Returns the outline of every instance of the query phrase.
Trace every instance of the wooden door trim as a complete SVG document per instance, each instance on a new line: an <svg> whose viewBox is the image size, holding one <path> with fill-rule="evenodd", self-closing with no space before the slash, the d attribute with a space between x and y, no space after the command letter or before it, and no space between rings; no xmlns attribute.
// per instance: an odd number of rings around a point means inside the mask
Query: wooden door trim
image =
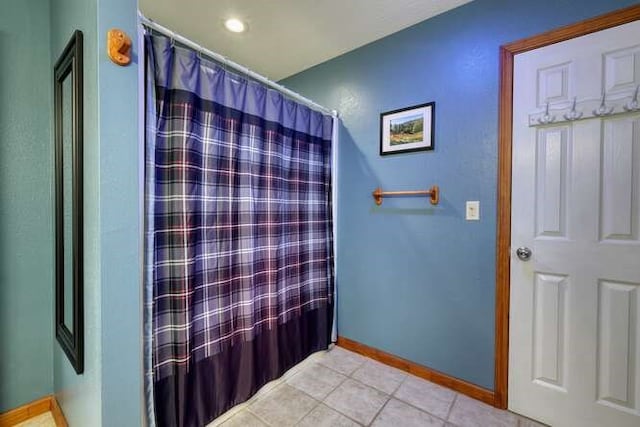
<svg viewBox="0 0 640 427"><path fill-rule="evenodd" d="M508 383L509 334L511 212L512 168L511 169L512 155L513 65L514 55L635 21L640 19L640 5L636 5L619 10L504 45L500 49L499 119L498 143L497 234L496 257L496 303L495 346L495 376L494 407L507 409Z"/></svg>

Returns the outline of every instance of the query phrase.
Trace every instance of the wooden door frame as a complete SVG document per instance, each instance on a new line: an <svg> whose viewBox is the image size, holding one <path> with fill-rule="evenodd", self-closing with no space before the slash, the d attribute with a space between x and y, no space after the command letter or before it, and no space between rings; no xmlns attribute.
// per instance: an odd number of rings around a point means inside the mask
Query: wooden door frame
<svg viewBox="0 0 640 427"><path fill-rule="evenodd" d="M508 398L509 322L510 298L510 264L511 218L512 160L513 65L515 55L532 50L634 21L640 20L640 4L629 7L580 22L501 46L500 51L499 115L498 144L497 228L496 275L496 313L495 336L495 376L494 407L507 409Z"/></svg>

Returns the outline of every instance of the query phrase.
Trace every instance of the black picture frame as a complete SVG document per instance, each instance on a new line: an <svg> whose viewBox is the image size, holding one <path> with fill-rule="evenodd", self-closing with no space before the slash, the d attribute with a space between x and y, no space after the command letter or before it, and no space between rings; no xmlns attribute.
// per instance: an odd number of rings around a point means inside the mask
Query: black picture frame
<svg viewBox="0 0 640 427"><path fill-rule="evenodd" d="M55 326L56 338L78 375L84 371L84 307L83 284L83 33L76 29L54 67L54 116L55 202ZM63 86L65 81L71 77L71 111L66 111ZM71 244L71 278L65 277L65 264L70 261L65 258L65 249ZM71 169L71 194L65 194L65 167ZM65 282L71 284L72 308L65 305ZM71 325L65 323L65 313L71 309ZM65 120L68 124L70 119L70 135L65 135ZM70 219L70 230L65 230L65 216ZM71 212L65 212L65 205L69 204L69 197L71 197ZM65 141L68 145L70 140L71 147L65 151ZM66 238L70 231L71 239ZM71 114L70 118L64 114Z"/></svg>
<svg viewBox="0 0 640 427"><path fill-rule="evenodd" d="M431 102L380 113L380 155L383 156L395 154L434 150L435 142L435 102ZM398 137L398 141L393 141L393 139L399 132L393 132L393 126L402 126L411 123L419 124L420 134L420 138L414 133L409 134L402 132L403 137ZM402 139L409 139L403 142Z"/></svg>

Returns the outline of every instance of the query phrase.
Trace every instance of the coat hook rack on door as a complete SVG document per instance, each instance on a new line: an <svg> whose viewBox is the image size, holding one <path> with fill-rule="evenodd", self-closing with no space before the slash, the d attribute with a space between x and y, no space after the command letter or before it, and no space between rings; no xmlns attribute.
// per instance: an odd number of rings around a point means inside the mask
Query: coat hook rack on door
<svg viewBox="0 0 640 427"><path fill-rule="evenodd" d="M639 104L638 97L640 89L640 85L637 85L634 94L630 102L624 105L623 108L626 112L634 112L640 110L640 106Z"/></svg>
<svg viewBox="0 0 640 427"><path fill-rule="evenodd" d="M371 193L375 201L376 205L380 206L382 203L384 197L395 196L418 196L425 195L430 197L430 203L433 205L437 205L439 202L439 197L440 193L438 185L433 185L430 189L426 190L402 191L384 191L383 192L381 188L377 188Z"/></svg>

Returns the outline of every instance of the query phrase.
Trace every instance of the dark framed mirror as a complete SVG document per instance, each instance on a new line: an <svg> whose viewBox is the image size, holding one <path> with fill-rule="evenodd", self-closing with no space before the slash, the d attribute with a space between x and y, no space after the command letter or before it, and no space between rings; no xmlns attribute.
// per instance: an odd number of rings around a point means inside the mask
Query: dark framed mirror
<svg viewBox="0 0 640 427"><path fill-rule="evenodd" d="M81 31L75 31L54 67L54 129L55 175L55 319L56 337L78 375L84 371L84 321L83 298L83 57L83 39Z"/></svg>

